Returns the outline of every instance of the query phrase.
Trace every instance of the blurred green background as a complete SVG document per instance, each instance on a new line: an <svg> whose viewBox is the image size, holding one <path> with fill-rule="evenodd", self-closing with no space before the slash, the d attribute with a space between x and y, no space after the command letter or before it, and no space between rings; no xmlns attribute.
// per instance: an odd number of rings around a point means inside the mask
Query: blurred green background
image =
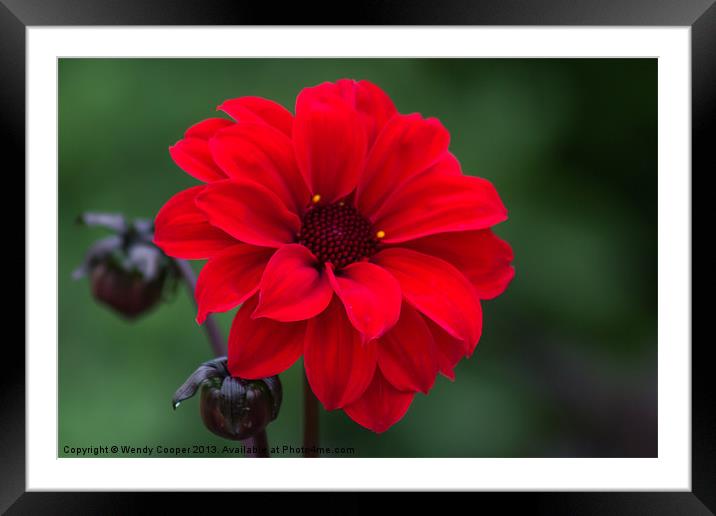
<svg viewBox="0 0 716 516"><path fill-rule="evenodd" d="M88 246L104 232L75 225L77 214L91 209L151 218L171 195L198 183L174 165L167 150L193 122L216 115L215 107L225 99L252 94L271 98L290 108L301 88L341 77L372 80L387 91L402 113L418 112L439 118L452 133L451 148L467 172L493 181L511 214L509 220L495 229L514 248L516 278L503 296L484 303L484 334L473 357L459 363L454 383L440 376L429 396L418 395L404 419L381 436L359 427L340 411L321 413L321 445L355 448L355 457L402 457L657 456L656 408L657 404L657 60L532 59L60 59L59 70L59 451L66 446L132 445L149 446L233 445L205 431L198 414L198 399L186 401L176 412L169 406L172 393L201 362L212 358L203 333L194 321L194 310L183 288L168 303L130 324L93 301L86 280L72 281L71 274ZM301 361L282 375L284 402L279 418L268 428L271 444L301 446ZM232 313L218 317L227 333Z"/></svg>

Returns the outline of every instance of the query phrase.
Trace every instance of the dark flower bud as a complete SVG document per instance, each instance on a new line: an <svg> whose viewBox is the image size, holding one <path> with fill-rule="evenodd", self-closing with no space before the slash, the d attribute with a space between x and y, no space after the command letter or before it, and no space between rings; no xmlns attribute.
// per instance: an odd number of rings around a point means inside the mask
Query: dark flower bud
<svg viewBox="0 0 716 516"><path fill-rule="evenodd" d="M171 260L158 248L152 242L152 227L151 222L139 219L127 224L123 216L114 214L86 213L79 220L89 227L103 227L116 233L98 241L88 249L83 263L73 274L74 279L89 276L93 296L100 302L110 307L127 318L133 318L149 310L161 299L167 285L167 279L176 277L175 269Z"/></svg>
<svg viewBox="0 0 716 516"><path fill-rule="evenodd" d="M228 373L226 356L203 363L175 393L171 405L176 409L182 401L193 396L201 386L200 413L205 426L213 433L226 439L237 440L244 440L254 436L266 428L278 415L282 400L282 388L278 375L256 380L249 380L233 377Z"/></svg>

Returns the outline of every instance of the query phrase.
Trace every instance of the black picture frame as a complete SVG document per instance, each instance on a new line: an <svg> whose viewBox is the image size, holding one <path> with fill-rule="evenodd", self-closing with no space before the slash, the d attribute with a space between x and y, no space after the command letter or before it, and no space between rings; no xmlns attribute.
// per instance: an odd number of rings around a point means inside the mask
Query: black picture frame
<svg viewBox="0 0 716 516"><path fill-rule="evenodd" d="M147 0L0 0L0 116L2 161L6 179L16 178L25 192L24 170L25 164L25 72L26 30L27 26L68 25L511 25L536 25L691 26L692 118L692 192L694 175L714 174L716 133L716 5L713 0L507 0L497 1L441 0L364 1L352 12L337 2L330 5L299 3L276 6L251 2ZM710 395L714 381L708 356L709 343L692 343L692 492L483 494L482 498L498 504L502 511L525 505L531 512L557 514L716 514L716 410ZM25 354L16 337L4 341L0 396L0 510L13 514L126 514L146 511L155 502L166 504L184 503L184 496L168 493L25 493ZM17 207L6 217L6 227L19 233L12 241L13 254L6 254L6 267L20 265L18 242L25 241L24 225L19 225ZM236 510L243 510L255 497L242 496ZM223 504L233 494L216 495L218 504ZM10 281L20 281L18 274L11 275ZM364 503L360 499L352 508L357 509ZM15 310L7 310L9 320ZM26 258L23 244L22 264Z"/></svg>

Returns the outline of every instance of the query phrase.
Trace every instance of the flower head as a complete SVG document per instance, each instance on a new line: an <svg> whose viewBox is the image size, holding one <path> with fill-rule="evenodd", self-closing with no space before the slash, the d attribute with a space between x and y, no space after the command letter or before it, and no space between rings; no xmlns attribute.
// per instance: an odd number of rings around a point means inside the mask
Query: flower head
<svg viewBox="0 0 716 516"><path fill-rule="evenodd" d="M171 256L189 259L209 259L199 275L196 291L199 324L211 313L240 306L230 332L228 366L232 376L257 379L281 373L302 356L310 386L326 409L342 409L356 422L376 432L383 432L403 417L416 392L428 393L439 372L453 379L455 365L474 350L482 331L481 301L500 294L513 277L511 248L489 229L507 218L507 212L492 184L481 178L463 175L459 162L449 151L449 133L438 120L415 114L401 115L383 90L366 81L341 80L304 89L297 97L295 115L272 101L250 96L227 101L218 107L234 119L212 118L192 126L169 152L180 168L204 183L179 193L169 200L156 217L155 243Z"/></svg>

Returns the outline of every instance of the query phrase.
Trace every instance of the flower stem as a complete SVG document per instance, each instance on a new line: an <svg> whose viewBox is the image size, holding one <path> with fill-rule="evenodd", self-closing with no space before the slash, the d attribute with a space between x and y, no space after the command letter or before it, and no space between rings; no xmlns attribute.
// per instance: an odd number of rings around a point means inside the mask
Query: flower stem
<svg viewBox="0 0 716 516"><path fill-rule="evenodd" d="M217 323L211 315L207 315L206 319L203 325L206 332L209 343L215 356L219 357L227 355L227 349ZM242 441L246 448L251 450L256 449L256 453L247 450L246 457L269 457L269 452L268 441L266 431L263 430L255 436ZM174 259L177 268L188 289L191 298L196 305L195 290L197 278L189 263L185 260L179 259Z"/></svg>
<svg viewBox="0 0 716 516"><path fill-rule="evenodd" d="M318 457L319 455L317 450L319 434L319 412L318 401L309 384L307 378L304 373L304 440L303 444L304 452L304 457Z"/></svg>
<svg viewBox="0 0 716 516"><path fill-rule="evenodd" d="M216 322L211 315L208 315L203 325L207 335L210 345L215 356L218 357L226 355L227 351L222 335ZM195 273L187 261L180 259L174 259L176 265L186 285L190 295L196 305L196 301L194 293L197 280Z"/></svg>
<svg viewBox="0 0 716 516"><path fill-rule="evenodd" d="M255 455L253 452L245 454L248 457L256 457L261 458L270 457L269 446L266 431L264 430L255 435L255 436L244 441L245 446L254 446L256 450Z"/></svg>

